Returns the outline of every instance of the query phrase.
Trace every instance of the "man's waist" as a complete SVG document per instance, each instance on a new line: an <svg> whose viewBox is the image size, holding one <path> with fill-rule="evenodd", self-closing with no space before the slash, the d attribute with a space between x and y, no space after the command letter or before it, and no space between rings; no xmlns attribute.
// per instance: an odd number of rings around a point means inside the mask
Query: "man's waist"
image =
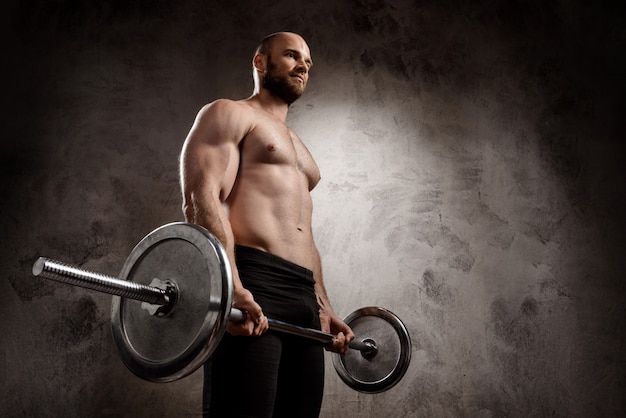
<svg viewBox="0 0 626 418"><path fill-rule="evenodd" d="M284 277L292 281L294 280L313 285L314 283L314 278L312 270L290 261L286 259L263 250L247 246L239 245L235 245L235 258L238 269L261 269L267 272L273 271L278 278Z"/></svg>

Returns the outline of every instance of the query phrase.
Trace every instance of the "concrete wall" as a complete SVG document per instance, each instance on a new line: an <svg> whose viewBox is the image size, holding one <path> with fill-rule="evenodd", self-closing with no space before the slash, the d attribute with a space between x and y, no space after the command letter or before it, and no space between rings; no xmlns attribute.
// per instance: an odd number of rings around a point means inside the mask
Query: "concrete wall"
<svg viewBox="0 0 626 418"><path fill-rule="evenodd" d="M219 97L243 98L251 94L250 57L258 38L284 28L302 33L309 42L315 63L308 93L292 107L289 123L300 133L321 167L323 180L315 191L314 229L323 258L327 287L336 310L342 315L367 304L388 307L404 320L413 338L413 360L405 377L394 389L379 395L363 395L346 388L328 363L323 417L436 417L617 416L625 413L625 383L624 196L625 12L610 2L352 0L304 2L213 1L97 2L33 0L5 4L4 93L1 200L0 316L2 416L196 416L200 411L201 372L166 386L141 381L128 372L117 357L109 329L110 296L31 278L29 269L37 255L49 256L115 275L133 246L156 226L181 219L177 164L181 144L200 106Z"/></svg>

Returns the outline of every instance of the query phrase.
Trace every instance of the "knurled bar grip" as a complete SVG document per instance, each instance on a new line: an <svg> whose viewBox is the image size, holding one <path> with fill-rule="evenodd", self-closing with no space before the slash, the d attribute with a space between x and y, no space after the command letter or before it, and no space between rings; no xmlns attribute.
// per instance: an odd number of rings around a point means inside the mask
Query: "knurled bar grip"
<svg viewBox="0 0 626 418"><path fill-rule="evenodd" d="M159 288L117 278L75 267L62 262L43 257L39 257L32 267L32 275L109 294L140 301L155 305L166 305L171 301L165 290ZM326 344L331 343L335 335L310 328L301 327L280 321L268 318L268 322L271 329L311 339ZM357 340L353 340L349 344L350 348L362 351L368 351L375 348L371 343ZM232 308L229 317L229 321L240 322L245 319L245 315L241 310Z"/></svg>
<svg viewBox="0 0 626 418"><path fill-rule="evenodd" d="M155 287L145 285L97 273L71 266L62 262L43 257L39 257L33 266L32 272L34 276L38 276L72 285L86 288L113 295L145 302L156 305L166 305L170 302L165 290Z"/></svg>
<svg viewBox="0 0 626 418"><path fill-rule="evenodd" d="M335 335L314 329L301 327L273 319L268 319L269 327L271 329L307 338L329 345L336 336ZM349 344L349 348L362 351L369 351L376 348L372 345L374 344L354 339Z"/></svg>

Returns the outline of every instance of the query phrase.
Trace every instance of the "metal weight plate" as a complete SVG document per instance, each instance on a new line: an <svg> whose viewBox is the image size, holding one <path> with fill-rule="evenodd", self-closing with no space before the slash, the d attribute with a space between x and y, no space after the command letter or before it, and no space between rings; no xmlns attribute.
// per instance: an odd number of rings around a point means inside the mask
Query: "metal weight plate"
<svg viewBox="0 0 626 418"><path fill-rule="evenodd" d="M365 307L357 310L346 317L343 321L351 327L357 338L362 341L374 342L377 348L375 355L364 355L358 350L352 349L345 355L333 354L333 364L340 378L350 387L360 392L367 393L377 393L385 391L393 387L404 375L409 366L411 354L411 341L407 329L399 318L391 312L385 309L377 307Z"/></svg>
<svg viewBox="0 0 626 418"><path fill-rule="evenodd" d="M153 382L167 382L179 379L193 372L205 362L215 349L225 332L232 301L232 274L225 250L216 238L202 227L187 223L173 223L161 227L148 234L131 252L121 271L120 278L149 286L156 279L162 282L170 281L179 290L173 310L162 316L152 315L145 305L137 301L114 296L112 306L112 328L114 340L123 361L128 368L139 377Z"/></svg>

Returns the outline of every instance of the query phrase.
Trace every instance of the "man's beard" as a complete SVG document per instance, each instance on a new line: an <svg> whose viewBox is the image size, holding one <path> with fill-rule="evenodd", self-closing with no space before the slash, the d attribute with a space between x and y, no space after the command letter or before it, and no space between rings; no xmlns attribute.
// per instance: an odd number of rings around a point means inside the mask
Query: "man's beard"
<svg viewBox="0 0 626 418"><path fill-rule="evenodd" d="M276 74L276 67L269 59L267 71L263 78L263 87L269 91L273 95L283 100L289 105L291 104L301 97L304 92L304 84L295 84L290 75L283 76L279 74Z"/></svg>

